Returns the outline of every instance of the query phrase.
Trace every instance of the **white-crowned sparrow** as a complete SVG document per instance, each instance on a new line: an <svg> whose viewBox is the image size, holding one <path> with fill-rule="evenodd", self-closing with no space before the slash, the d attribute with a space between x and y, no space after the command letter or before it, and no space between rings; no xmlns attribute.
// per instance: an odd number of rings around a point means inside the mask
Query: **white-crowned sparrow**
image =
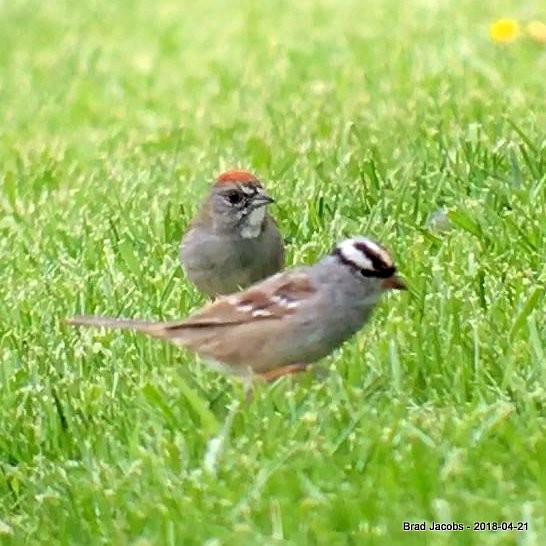
<svg viewBox="0 0 546 546"><path fill-rule="evenodd" d="M218 176L214 185L182 239L180 253L181 264L189 280L193 282L199 290L212 297L235 292L263 279L281 270L284 266L284 243L273 217L266 213L266 207L274 201L265 191L260 181L253 174L239 170L231 170Z"/></svg>
<svg viewBox="0 0 546 546"><path fill-rule="evenodd" d="M222 371L248 379L259 377L269 380L303 369L309 364L327 355L361 328L369 318L382 293L390 289L405 290L405 284L397 274L394 263L386 249L368 238L357 237L341 242L330 255L326 256L313 266L294 268L277 274L239 293L219 298L185 320L164 323L85 316L68 319L69 324L77 325L128 328L190 348L200 355L217 363Z"/></svg>

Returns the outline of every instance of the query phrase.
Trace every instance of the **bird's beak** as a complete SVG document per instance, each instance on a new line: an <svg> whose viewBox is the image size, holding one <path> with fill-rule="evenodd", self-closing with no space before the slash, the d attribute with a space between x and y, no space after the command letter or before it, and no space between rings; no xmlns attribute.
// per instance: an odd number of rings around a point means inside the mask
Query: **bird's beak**
<svg viewBox="0 0 546 546"><path fill-rule="evenodd" d="M395 274L388 278L384 279L381 285L383 289L388 290L407 290L407 286L404 280L399 277L399 276Z"/></svg>
<svg viewBox="0 0 546 546"><path fill-rule="evenodd" d="M263 189L259 189L257 194L252 198L252 208L259 208L275 202L275 200L266 193Z"/></svg>

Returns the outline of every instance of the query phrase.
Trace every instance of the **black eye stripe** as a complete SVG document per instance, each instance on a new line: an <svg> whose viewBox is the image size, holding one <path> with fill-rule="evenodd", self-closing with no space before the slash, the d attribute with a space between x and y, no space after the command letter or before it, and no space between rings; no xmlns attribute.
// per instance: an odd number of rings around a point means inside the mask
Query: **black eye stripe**
<svg viewBox="0 0 546 546"><path fill-rule="evenodd" d="M385 278L389 278L393 276L396 272L396 267L389 267L384 269L376 270L363 270L365 269L360 270L360 274L365 277Z"/></svg>
<svg viewBox="0 0 546 546"><path fill-rule="evenodd" d="M395 266L386 264L383 259L382 259L367 246L361 243L356 243L355 248L364 253L372 263L374 270L365 269L361 269L353 262L344 256L342 252L339 248L336 248L333 253L341 262L359 273L364 277L377 278L391 278L397 271Z"/></svg>
<svg viewBox="0 0 546 546"><path fill-rule="evenodd" d="M374 270L378 271L385 270L390 270L394 269L390 263L386 263L380 254L376 252L364 243L356 242L354 246L358 250L364 254L372 263Z"/></svg>

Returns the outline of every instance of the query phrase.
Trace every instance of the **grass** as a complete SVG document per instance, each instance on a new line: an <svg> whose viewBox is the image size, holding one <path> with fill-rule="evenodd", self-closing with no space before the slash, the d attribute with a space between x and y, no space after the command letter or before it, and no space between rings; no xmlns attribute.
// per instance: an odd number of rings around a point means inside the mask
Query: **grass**
<svg viewBox="0 0 546 546"><path fill-rule="evenodd" d="M255 3L243 0L216 2L83 2L21 0L0 3L1 130L0 297L0 544L256 545L427 544L542 545L546 537L546 322L545 318L546 184L544 85L546 49L524 38L506 47L488 42L488 23L506 14L524 20L545 18L540 2L316 1ZM390 247L412 291L388 297L363 332L322 363L330 371L323 380L311 375L261 388L250 407L237 407L243 389L206 368L191 354L128 333L70 330L61 318L81 312L119 316L169 318L184 316L204 300L183 278L177 262L179 238L216 172L235 166L249 168L262 176L279 203L273 211L289 241L288 263L311 263L345 235L369 233ZM402 532L402 521L431 522L524 521L527 532Z"/></svg>

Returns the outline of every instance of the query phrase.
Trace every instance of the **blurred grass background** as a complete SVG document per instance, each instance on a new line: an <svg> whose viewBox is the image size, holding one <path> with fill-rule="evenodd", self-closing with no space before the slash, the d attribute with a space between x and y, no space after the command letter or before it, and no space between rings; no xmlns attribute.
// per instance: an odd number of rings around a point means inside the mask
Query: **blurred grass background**
<svg viewBox="0 0 546 546"><path fill-rule="evenodd" d="M0 341L0 543L5 544L208 544L432 544L542 545L546 536L545 327L544 287L546 278L545 96L546 48L523 36L512 44L494 44L488 38L489 23L505 15L526 22L546 17L542 2L397 1L201 2L31 1L0 2L0 172L2 188L0 199ZM366 330L325 361L329 376L286 379L262 389L250 407L229 412L243 394L237 385L207 370L190 354L130 334L70 331L60 319L79 312L145 317L180 318L205 300L186 283L178 267L178 241L215 173L234 166L256 171L278 201L273 211L290 242L289 263L312 262L345 235L368 233L391 247L412 292L387 298ZM403 533L402 521L527 521L527 532ZM211 466L212 446L220 448Z"/></svg>

